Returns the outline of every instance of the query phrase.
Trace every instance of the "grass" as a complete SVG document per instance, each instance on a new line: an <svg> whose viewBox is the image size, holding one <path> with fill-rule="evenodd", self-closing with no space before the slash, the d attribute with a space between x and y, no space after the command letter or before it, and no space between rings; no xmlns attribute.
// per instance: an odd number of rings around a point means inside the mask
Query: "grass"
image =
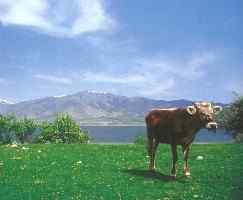
<svg viewBox="0 0 243 200"><path fill-rule="evenodd" d="M118 199L130 200L128 199L148 200L153 199L170 200L191 199L216 200L243 199L243 145L237 144L194 144L191 151L190 162L192 176L189 178L184 177L182 173L182 154L180 153L178 165L178 177L175 181L169 178L170 160L171 159L170 148L166 145L160 145L157 154L157 173L152 173L147 170L147 161L145 147L142 145L100 145L96 144L80 145L47 145L27 145L14 148L0 145L0 200L42 199L79 199L86 200L99 199L101 200ZM196 160L198 155L203 156L203 160Z"/></svg>

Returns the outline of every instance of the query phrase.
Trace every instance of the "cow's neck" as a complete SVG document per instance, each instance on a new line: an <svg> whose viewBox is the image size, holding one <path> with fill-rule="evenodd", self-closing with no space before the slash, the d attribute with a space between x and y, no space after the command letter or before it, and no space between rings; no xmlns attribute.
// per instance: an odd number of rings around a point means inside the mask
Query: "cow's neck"
<svg viewBox="0 0 243 200"><path fill-rule="evenodd" d="M191 130L189 134L190 134L191 137L194 137L199 130L205 126L201 123L201 122L198 116L192 116L187 120L189 120L188 124L189 124L191 128L189 129Z"/></svg>
<svg viewBox="0 0 243 200"><path fill-rule="evenodd" d="M199 117L200 116L193 116L191 120L192 120L192 122L195 127L195 128L197 131L204 127L204 126Z"/></svg>

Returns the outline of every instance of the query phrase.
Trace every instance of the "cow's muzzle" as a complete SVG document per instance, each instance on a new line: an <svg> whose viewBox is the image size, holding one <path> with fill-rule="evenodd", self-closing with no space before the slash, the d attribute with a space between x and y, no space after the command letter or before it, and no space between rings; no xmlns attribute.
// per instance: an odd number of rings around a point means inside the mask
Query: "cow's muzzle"
<svg viewBox="0 0 243 200"><path fill-rule="evenodd" d="M214 130L212 131L216 132L216 130L218 127L218 126L216 122L210 122L206 124L206 128L209 130Z"/></svg>

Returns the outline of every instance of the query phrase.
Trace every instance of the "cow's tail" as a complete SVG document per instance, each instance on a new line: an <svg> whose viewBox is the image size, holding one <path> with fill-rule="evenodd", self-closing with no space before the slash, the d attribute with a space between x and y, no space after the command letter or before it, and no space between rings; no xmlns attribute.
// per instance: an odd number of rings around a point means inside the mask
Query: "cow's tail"
<svg viewBox="0 0 243 200"><path fill-rule="evenodd" d="M146 114L145 120L146 124L147 134L148 139L153 137L153 130L152 132L153 128L153 125L151 117L152 116L148 114L147 116Z"/></svg>
<svg viewBox="0 0 243 200"><path fill-rule="evenodd" d="M148 140L149 139L151 130L150 123L149 115L146 115L145 119L146 125L147 135Z"/></svg>
<svg viewBox="0 0 243 200"><path fill-rule="evenodd" d="M145 119L147 132L147 146L148 154L150 155L153 143L153 135L152 131L151 122L149 115L146 115Z"/></svg>

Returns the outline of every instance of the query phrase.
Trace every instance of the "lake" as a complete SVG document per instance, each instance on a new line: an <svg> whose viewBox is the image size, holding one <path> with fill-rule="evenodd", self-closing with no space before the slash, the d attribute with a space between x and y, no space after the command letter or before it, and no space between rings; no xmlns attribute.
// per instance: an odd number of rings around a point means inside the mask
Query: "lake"
<svg viewBox="0 0 243 200"><path fill-rule="evenodd" d="M90 135L92 138L92 142L95 143L129 143L133 142L135 137L138 135L145 135L146 133L146 128L143 126L82 126L81 128L84 130L88 131ZM216 134L215 132L210 132L206 129L202 129L198 132L196 136L195 142L202 143L209 143L232 142L232 136L224 130L217 130Z"/></svg>

